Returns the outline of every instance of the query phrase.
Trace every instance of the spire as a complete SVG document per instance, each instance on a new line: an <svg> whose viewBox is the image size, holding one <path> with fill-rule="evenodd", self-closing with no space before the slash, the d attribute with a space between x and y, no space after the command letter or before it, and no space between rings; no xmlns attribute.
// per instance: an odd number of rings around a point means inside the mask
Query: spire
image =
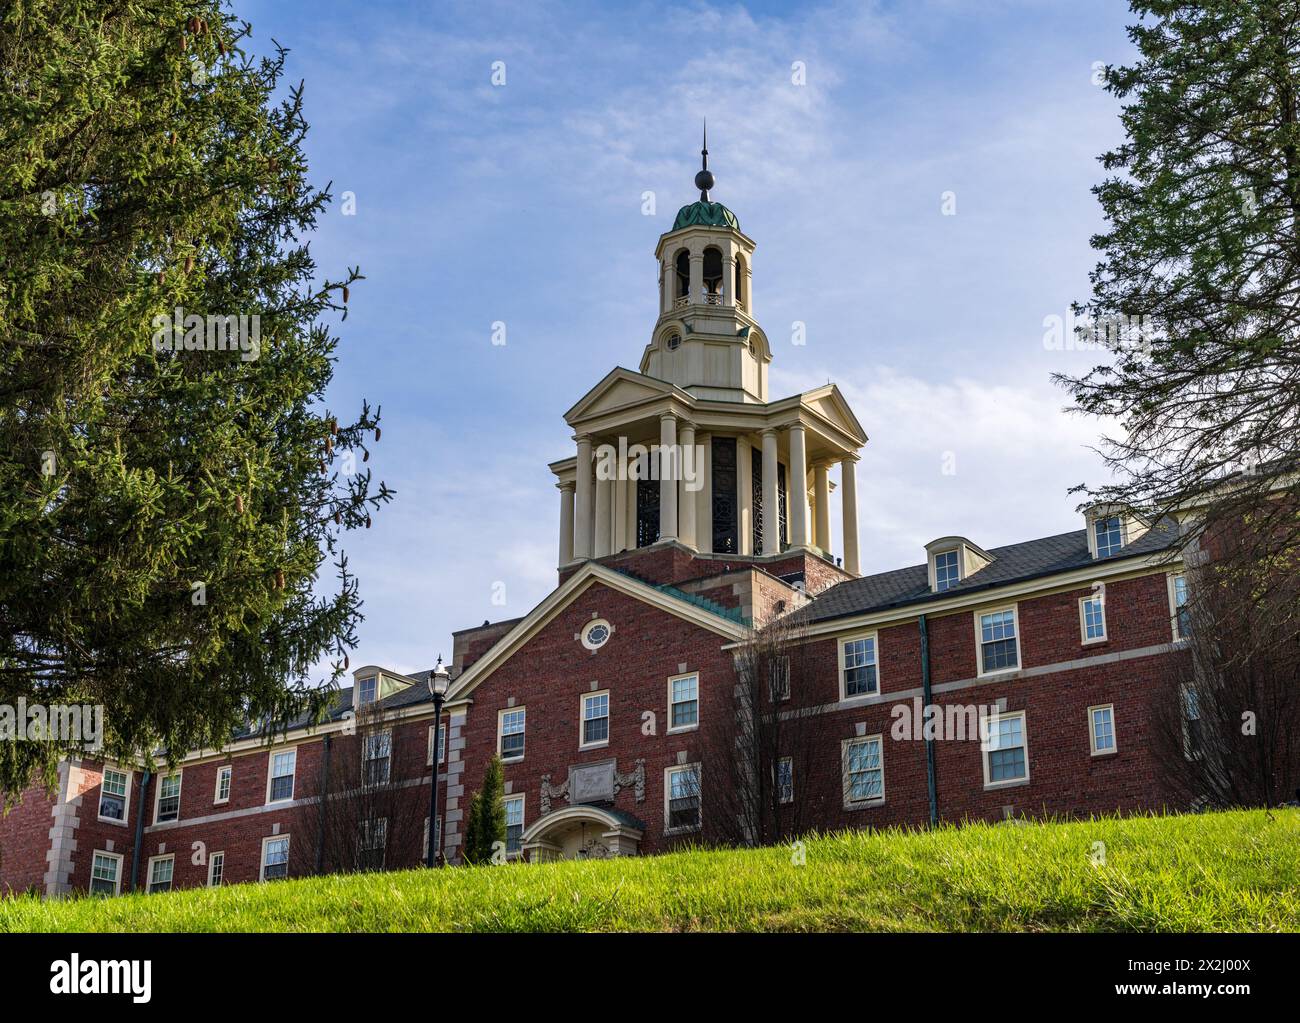
<svg viewBox="0 0 1300 1023"><path fill-rule="evenodd" d="M695 186L701 190L700 200L706 203L710 201L709 190L713 188L715 181L714 176L708 169L707 159L708 155L707 144L707 118L704 118L703 144L701 152L702 160L702 168L695 177Z"/></svg>

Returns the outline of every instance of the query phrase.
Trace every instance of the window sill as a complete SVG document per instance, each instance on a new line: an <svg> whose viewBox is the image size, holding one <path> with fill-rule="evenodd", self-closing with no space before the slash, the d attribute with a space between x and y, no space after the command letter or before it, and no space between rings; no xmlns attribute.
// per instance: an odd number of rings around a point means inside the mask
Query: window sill
<svg viewBox="0 0 1300 1023"><path fill-rule="evenodd" d="M98 822L124 827L127 827L127 821L109 817L97 816Z"/></svg>
<svg viewBox="0 0 1300 1023"><path fill-rule="evenodd" d="M1008 678L1014 677L1022 672L1023 667L1019 665L1013 667L997 669L992 671L982 672L977 675L978 681Z"/></svg>
<svg viewBox="0 0 1300 1023"><path fill-rule="evenodd" d="M697 731L699 727L698 723L688 725L669 728L665 734L668 735L679 734Z"/></svg>
<svg viewBox="0 0 1300 1023"><path fill-rule="evenodd" d="M520 756L518 757L502 757L500 758L503 765L512 765L524 762L525 757Z"/></svg>
<svg viewBox="0 0 1300 1023"><path fill-rule="evenodd" d="M584 752L608 748L609 744L608 739L600 742L588 744L580 744L578 748L580 752Z"/></svg>
<svg viewBox="0 0 1300 1023"><path fill-rule="evenodd" d="M857 802L844 801L843 809L847 811L854 811L871 809L884 806L887 801L883 798L876 800L855 801Z"/></svg>
<svg viewBox="0 0 1300 1023"><path fill-rule="evenodd" d="M663 833L664 837L693 834L698 834L701 829L699 825L693 827L665 829Z"/></svg>
<svg viewBox="0 0 1300 1023"><path fill-rule="evenodd" d="M986 782L983 790L988 791L1027 786L1031 783L1028 778L1010 780L998 782Z"/></svg>
<svg viewBox="0 0 1300 1023"><path fill-rule="evenodd" d="M1116 755L1119 751L1115 748L1102 750L1096 750L1092 751L1091 756L1095 758L1100 757L1107 757Z"/></svg>
<svg viewBox="0 0 1300 1023"><path fill-rule="evenodd" d="M1081 646L1085 647L1106 645L1110 642L1109 637L1102 636L1104 637L1089 639L1085 639L1081 640Z"/></svg>

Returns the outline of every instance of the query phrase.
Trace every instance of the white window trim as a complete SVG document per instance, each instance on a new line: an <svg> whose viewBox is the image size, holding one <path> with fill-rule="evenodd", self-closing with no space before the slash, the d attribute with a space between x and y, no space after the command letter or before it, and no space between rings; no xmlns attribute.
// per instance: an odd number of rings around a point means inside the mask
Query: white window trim
<svg viewBox="0 0 1300 1023"><path fill-rule="evenodd" d="M155 894L152 890L153 884L153 868L155 863L167 861L172 861L172 871L168 891L174 890L176 886L175 869L175 853L150 857L147 862L145 881L145 894Z"/></svg>
<svg viewBox="0 0 1300 1023"><path fill-rule="evenodd" d="M997 724L1002 720L1017 717L1021 718L1022 747L1024 751L1025 772L1024 777L995 782L990 781L990 753L992 752L987 743L981 743L981 755L983 770L984 790L992 790L1027 785L1030 780L1030 751L1028 739L1027 720L1026 712L1022 710L989 715L986 719L990 738L995 734Z"/></svg>
<svg viewBox="0 0 1300 1023"><path fill-rule="evenodd" d="M1167 573L1167 590L1169 606L1172 638L1174 642L1186 641L1189 637L1182 635L1179 625L1175 584L1177 579L1183 578L1186 585L1186 572Z"/></svg>
<svg viewBox="0 0 1300 1023"><path fill-rule="evenodd" d="M977 679L1011 674L1023 670L1024 664L1022 637L1018 614L1018 602L1013 604L982 608L974 612L973 619L977 668ZM981 617L996 614L1007 611L1012 611L1015 634L1017 662L1015 666L994 669L990 671L984 671Z"/></svg>
<svg viewBox="0 0 1300 1023"><path fill-rule="evenodd" d="M214 797L213 801L214 805L224 804L230 802L230 794L233 790L233 764L226 764L218 767L216 774L214 790ZM230 779L227 794L224 798L220 795L221 789L221 779L223 774L227 774Z"/></svg>
<svg viewBox="0 0 1300 1023"><path fill-rule="evenodd" d="M265 805L273 805L284 804L292 802L296 794L297 746L290 746L286 748L277 749L273 748L268 752L265 795ZM284 753L293 753L293 771L291 775L292 783L290 796L272 801L271 795L274 776L274 761L276 756Z"/></svg>
<svg viewBox="0 0 1300 1023"><path fill-rule="evenodd" d="M604 689L581 694L580 699L579 724L579 750L586 750L602 748L609 746L612 721L611 707L608 701L610 690ZM604 695L607 699L605 718L607 725L605 738L591 742L584 742L586 720L585 713L587 701Z"/></svg>
<svg viewBox="0 0 1300 1023"><path fill-rule="evenodd" d="M287 867L289 862L288 858L291 852L290 835L285 834L267 836L262 839L259 872L259 881L266 881L265 871L267 866L266 860L267 848L268 843L282 841L286 842L286 879L288 875Z"/></svg>
<svg viewBox="0 0 1300 1023"><path fill-rule="evenodd" d="M94 880L94 865L95 857L102 857L116 861L117 867L115 875L115 883L114 896L121 894L121 887L123 876L124 854L115 853L100 849L92 850L91 867L91 884Z"/></svg>
<svg viewBox="0 0 1300 1023"><path fill-rule="evenodd" d="M946 592L960 585L966 578L962 546L955 546L935 551L930 558L930 587L932 593ZM956 554L957 581L943 590L939 590L937 566L938 558L948 554Z"/></svg>
<svg viewBox="0 0 1300 1023"><path fill-rule="evenodd" d="M224 855L224 851L215 851L208 854L208 868L207 887L216 887L213 883L213 864L216 857L221 857L222 867L222 886L225 886Z"/></svg>
<svg viewBox="0 0 1300 1023"><path fill-rule="evenodd" d="M421 863L427 862L429 850L429 817L425 816L424 829L422 842ZM441 839L441 828L442 818L441 815L436 819L437 826L435 830L439 840L438 844L439 848L435 850L436 855L440 857L443 855L443 851Z"/></svg>
<svg viewBox="0 0 1300 1023"><path fill-rule="evenodd" d="M369 785L367 768L372 759L384 759L382 758L370 758L369 753L369 742L376 737L386 737L388 748L388 776L386 780L376 785L384 786L392 784L393 770L393 733L391 728L362 734L361 776L360 781L362 787ZM296 758L295 760L295 774L296 772Z"/></svg>
<svg viewBox="0 0 1300 1023"><path fill-rule="evenodd" d="M155 786L155 794L153 820L154 825L161 823L174 823L180 821L181 817L180 811L181 809L180 802L183 791L183 767L174 771L157 775ZM177 816L169 822L160 822L158 818L159 808L161 799L162 785L163 779L172 777L178 778L177 804Z"/></svg>
<svg viewBox="0 0 1300 1023"><path fill-rule="evenodd" d="M668 728L666 734L678 734L698 730L702 713L702 686L699 671L689 671L669 677L666 685L668 714L667 719ZM696 677L696 720L689 724L676 726L672 726L673 714L673 682L692 677Z"/></svg>
<svg viewBox="0 0 1300 1023"><path fill-rule="evenodd" d="M1092 756L1108 756L1118 753L1118 738L1114 708L1113 704L1094 705L1087 709L1087 718L1090 747ZM1110 714L1112 745L1109 749L1099 750L1096 745L1096 735L1093 717L1094 711L1108 710Z"/></svg>
<svg viewBox="0 0 1300 1023"><path fill-rule="evenodd" d="M426 757L426 766L432 768L435 748L435 725L431 723L428 727L428 733ZM442 755L438 760L439 765L446 763L447 746L449 739L449 725L443 725L440 732L443 746Z"/></svg>
<svg viewBox="0 0 1300 1023"><path fill-rule="evenodd" d="M781 805L793 804L794 800L795 781L793 767L793 758L788 756L778 758L774 781L778 791L778 800ZM781 796L779 791L780 786L781 764L790 764L790 793L788 798ZM883 784L883 771L882 773L882 786Z"/></svg>
<svg viewBox="0 0 1300 1023"><path fill-rule="evenodd" d="M379 673L372 676L366 676L357 680L355 687L354 710L359 710L374 703L378 703L380 699L380 693L381 683ZM374 696L372 700L363 703L361 699L362 693L362 684L374 681Z"/></svg>
<svg viewBox="0 0 1300 1023"><path fill-rule="evenodd" d="M882 687L879 634L877 630L862 631L839 637L837 641L838 688L839 702L852 704L875 699L881 696ZM846 683L845 649L848 643L864 639L872 639L875 659L876 686L874 692L847 696Z"/></svg>
<svg viewBox="0 0 1300 1023"><path fill-rule="evenodd" d="M527 751L527 724L526 705L515 706L503 708L498 711L497 736L497 753L504 764L512 764L521 762L525 759ZM506 757L502 751L504 735L503 729L504 717L508 714L512 714L521 711L524 715L524 753L517 756Z"/></svg>
<svg viewBox="0 0 1300 1023"><path fill-rule="evenodd" d="M1095 592L1078 599L1081 642L1084 645L1089 645L1107 642L1109 639L1105 600L1101 593ZM1096 601L1100 603L1101 613L1102 635L1098 637L1088 637L1085 607L1089 601ZM1019 631L1017 622L1017 639L1019 642Z"/></svg>
<svg viewBox="0 0 1300 1023"><path fill-rule="evenodd" d="M134 776L134 771L115 766L105 764L101 773L100 799L97 808L97 821L124 827L128 824L130 817L130 805ZM101 812L103 797L103 779L108 771L126 775L126 784L124 798L123 816L120 820L110 817L104 817Z"/></svg>
<svg viewBox="0 0 1300 1023"><path fill-rule="evenodd" d="M885 764L883 733L878 733L851 737L842 740L841 751L842 799L844 809L851 810L880 806L885 803L886 793ZM877 741L879 752L879 767L881 792L879 796L863 800L853 800L850 796L849 763L849 750L852 745L869 742L873 739Z"/></svg>
<svg viewBox="0 0 1300 1023"><path fill-rule="evenodd" d="M614 632L613 624L602 618L596 618L583 624L580 634L580 641L587 650L594 652L602 648L612 636ZM605 626L608 631L605 640L599 643L593 643L588 640L588 634L597 625Z"/></svg>
<svg viewBox="0 0 1300 1023"><path fill-rule="evenodd" d="M510 859L522 858L523 852L522 835L527 829L526 804L526 796L522 793L503 796L503 805L516 800L520 803L520 816L521 842L519 850L515 852L510 852L507 845L506 856Z"/></svg>
<svg viewBox="0 0 1300 1023"><path fill-rule="evenodd" d="M703 815L703 803L702 794L703 786L701 761L692 763L670 765L664 769L663 802L664 836L696 833L702 831ZM693 769L696 773L699 803L697 810L697 824L692 827L669 828L668 824L670 817L671 775L676 772L684 771Z"/></svg>

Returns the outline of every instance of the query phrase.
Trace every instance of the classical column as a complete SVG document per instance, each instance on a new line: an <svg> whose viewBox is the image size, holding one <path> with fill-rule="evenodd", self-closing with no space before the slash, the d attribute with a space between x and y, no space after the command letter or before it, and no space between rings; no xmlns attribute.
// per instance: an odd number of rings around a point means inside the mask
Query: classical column
<svg viewBox="0 0 1300 1023"><path fill-rule="evenodd" d="M559 563L561 567L573 560L574 526L574 498L575 484L571 481L566 481L556 484L561 494L559 553Z"/></svg>
<svg viewBox="0 0 1300 1023"><path fill-rule="evenodd" d="M736 478L738 494L737 508L738 550L741 555L751 555L755 553L753 549L753 512L752 448L744 438L736 438L737 467Z"/></svg>
<svg viewBox="0 0 1300 1023"><path fill-rule="evenodd" d="M576 479L575 490L575 523L573 553L575 558L586 559L592 556L594 517L594 491L592 477L592 443L590 435L584 435L577 437Z"/></svg>
<svg viewBox="0 0 1300 1023"><path fill-rule="evenodd" d="M679 509L679 538L682 543L691 548L697 548L697 498L698 490L688 488L688 479L685 469L689 466L693 482L689 482L689 487L694 488L700 486L703 482L701 461L695 450L695 426L690 423L683 423L680 434L680 462L682 482L681 491L681 503Z"/></svg>
<svg viewBox="0 0 1300 1023"><path fill-rule="evenodd" d="M613 481L602 477L598 474L595 485L594 557L604 557L612 553L612 493Z"/></svg>
<svg viewBox="0 0 1300 1023"><path fill-rule="evenodd" d="M848 454L841 461L842 526L844 535L844 569L855 576L860 573L858 523L856 489L856 463L858 459L855 454Z"/></svg>
<svg viewBox="0 0 1300 1023"><path fill-rule="evenodd" d="M702 304L704 287L703 276L703 252L691 251L689 258L689 281L688 304Z"/></svg>
<svg viewBox="0 0 1300 1023"><path fill-rule="evenodd" d="M788 427L789 443L790 473L789 488L789 518L792 547L806 547L808 543L808 531L809 511L807 495L807 467L804 428L799 422Z"/></svg>
<svg viewBox="0 0 1300 1023"><path fill-rule="evenodd" d="M828 466L825 462L819 462L814 468L815 534L814 542L823 552L830 554L831 547Z"/></svg>
<svg viewBox="0 0 1300 1023"><path fill-rule="evenodd" d="M703 486L694 496L697 500L696 524L697 548L702 553L712 552L712 434L706 433L698 436L697 441L700 445L702 458L701 467Z"/></svg>
<svg viewBox="0 0 1300 1023"><path fill-rule="evenodd" d="M629 547L627 536L627 479L617 479L612 482L613 494L613 516L612 549L616 553Z"/></svg>
<svg viewBox="0 0 1300 1023"><path fill-rule="evenodd" d="M671 413L662 413L661 418L659 474L660 478L660 541L678 538L678 483L676 416Z"/></svg>
<svg viewBox="0 0 1300 1023"><path fill-rule="evenodd" d="M778 482L779 471L778 464L778 442L776 430L767 429L762 432L762 484L763 488L762 503L763 544L761 554L770 555L779 553L781 540L780 529Z"/></svg>

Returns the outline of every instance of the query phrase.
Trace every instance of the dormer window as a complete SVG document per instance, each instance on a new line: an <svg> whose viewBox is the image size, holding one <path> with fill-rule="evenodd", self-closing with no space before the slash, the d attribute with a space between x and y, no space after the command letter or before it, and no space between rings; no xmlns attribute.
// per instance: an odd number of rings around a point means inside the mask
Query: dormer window
<svg viewBox="0 0 1300 1023"><path fill-rule="evenodd" d="M931 593L940 593L953 588L963 581L972 577L992 562L993 556L964 537L948 536L937 539L926 545L928 582Z"/></svg>
<svg viewBox="0 0 1300 1023"><path fill-rule="evenodd" d="M362 707L375 702L378 686L378 676L372 676L359 680L357 684L357 706Z"/></svg>
<svg viewBox="0 0 1300 1023"><path fill-rule="evenodd" d="M1097 558L1103 558L1117 552L1124 546L1123 537L1122 520L1118 515L1096 519L1093 525L1095 538L1096 554Z"/></svg>
<svg viewBox="0 0 1300 1023"><path fill-rule="evenodd" d="M954 549L940 553L935 556L935 592L942 592L956 585L960 580L959 552Z"/></svg>
<svg viewBox="0 0 1300 1023"><path fill-rule="evenodd" d="M1102 559L1120 554L1125 546L1134 544L1144 536L1151 526L1150 520L1122 506L1112 503L1097 503L1084 509L1087 541L1090 555L1095 559Z"/></svg>

